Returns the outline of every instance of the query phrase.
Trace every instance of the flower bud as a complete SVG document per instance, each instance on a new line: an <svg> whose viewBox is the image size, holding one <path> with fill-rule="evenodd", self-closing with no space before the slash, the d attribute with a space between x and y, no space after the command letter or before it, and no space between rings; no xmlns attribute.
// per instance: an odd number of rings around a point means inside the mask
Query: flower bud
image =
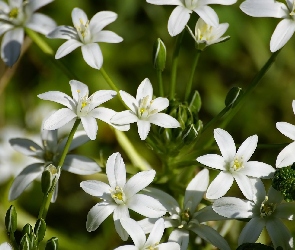
<svg viewBox="0 0 295 250"><path fill-rule="evenodd" d="M153 64L155 69L158 70L163 71L165 67L166 61L166 49L165 45L161 39L159 38L158 38L154 45L153 52Z"/></svg>
<svg viewBox="0 0 295 250"><path fill-rule="evenodd" d="M45 169L42 174L41 181L41 185L42 191L45 195L46 194L53 188L54 188L57 181L59 177L59 171L54 165L50 164Z"/></svg>
<svg viewBox="0 0 295 250"><path fill-rule="evenodd" d="M45 250L57 250L58 248L58 238L56 237L52 237L52 238L48 240L46 245Z"/></svg>
<svg viewBox="0 0 295 250"><path fill-rule="evenodd" d="M225 105L228 107L232 106L233 108L236 104L236 102L238 99L243 93L242 89L238 87L232 87L229 91L226 97L225 101Z"/></svg>
<svg viewBox="0 0 295 250"><path fill-rule="evenodd" d="M8 210L7 210L5 218L5 222L6 228L8 233L14 233L16 231L17 227L17 215L15 207L12 204Z"/></svg>
<svg viewBox="0 0 295 250"><path fill-rule="evenodd" d="M31 246L29 237L26 233L22 238L20 242L20 250L31 250L30 244Z"/></svg>
<svg viewBox="0 0 295 250"><path fill-rule="evenodd" d="M31 235L33 233L33 229L31 225L28 223L23 227L22 234L22 235L26 235L24 234Z"/></svg>
<svg viewBox="0 0 295 250"><path fill-rule="evenodd" d="M40 242L42 241L45 235L46 229L46 224L44 220L44 219L41 218L37 220L34 228L34 232L37 238L37 241Z"/></svg>

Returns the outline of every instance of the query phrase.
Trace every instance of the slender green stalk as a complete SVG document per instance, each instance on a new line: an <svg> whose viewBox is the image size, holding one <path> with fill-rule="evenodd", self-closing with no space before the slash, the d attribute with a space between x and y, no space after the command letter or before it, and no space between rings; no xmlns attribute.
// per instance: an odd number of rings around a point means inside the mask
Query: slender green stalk
<svg viewBox="0 0 295 250"><path fill-rule="evenodd" d="M54 52L52 49L40 35L30 29L26 28L25 29L26 33L37 46L41 49L43 53L47 55L51 60L70 80L74 79L79 80L75 74L61 61L56 60L54 57Z"/></svg>
<svg viewBox="0 0 295 250"><path fill-rule="evenodd" d="M199 58L202 51L198 49L196 50L198 51L196 51L193 63L192 68L191 74L189 80L187 84L185 95L185 99L183 100L188 101L189 96L191 92L192 85L195 73L196 68L198 63Z"/></svg>
<svg viewBox="0 0 295 250"><path fill-rule="evenodd" d="M62 166L64 162L65 158L67 154L72 141L75 133L80 123L80 119L77 119L74 124L72 130L71 130L69 135L65 146L64 149L57 166L58 171L61 171ZM55 186L53 186L51 190L46 194L44 194L42 202L40 209L38 218L42 218L45 220L47 213L48 212L51 200L52 197L54 192Z"/></svg>
<svg viewBox="0 0 295 250"><path fill-rule="evenodd" d="M162 76L162 71L160 70L156 70L157 77L159 88L159 95L162 97L164 97L164 90Z"/></svg>
<svg viewBox="0 0 295 250"><path fill-rule="evenodd" d="M172 100L174 98L176 85L177 69L178 63L178 58L181 45L182 40L185 30L183 32L177 36L176 44L175 49L173 55L172 63L171 78L170 95L170 100Z"/></svg>
<svg viewBox="0 0 295 250"><path fill-rule="evenodd" d="M111 89L115 91L119 94L119 90L113 82L106 72L103 68L104 67L101 67L100 72L108 84Z"/></svg>

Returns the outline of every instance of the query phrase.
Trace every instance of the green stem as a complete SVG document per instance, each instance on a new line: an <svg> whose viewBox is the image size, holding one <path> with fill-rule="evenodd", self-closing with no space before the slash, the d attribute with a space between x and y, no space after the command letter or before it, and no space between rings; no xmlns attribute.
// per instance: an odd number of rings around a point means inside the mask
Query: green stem
<svg viewBox="0 0 295 250"><path fill-rule="evenodd" d="M61 61L56 60L54 57L54 52L52 49L45 41L41 36L32 30L27 28L25 28L26 33L37 46L41 49L43 53L47 55L51 60L70 80L74 79L79 80L75 74Z"/></svg>
<svg viewBox="0 0 295 250"><path fill-rule="evenodd" d="M58 168L58 172L61 171L62 166L64 162L66 156L68 152L75 133L80 123L80 119L77 119L74 124L72 130L71 130L69 135L65 146L63 150L63 152L58 163L57 170ZM38 218L43 218L45 221L47 213L49 209L50 203L54 192L55 186L55 184L50 191L46 194L44 194L42 202L40 209Z"/></svg>
<svg viewBox="0 0 295 250"><path fill-rule="evenodd" d="M198 49L196 50L198 51L196 51L193 63L191 74L187 85L185 95L185 99L183 100L188 101L189 96L191 92L192 85L195 73L196 68L198 63L199 58L202 51Z"/></svg>
<svg viewBox="0 0 295 250"><path fill-rule="evenodd" d="M184 33L184 31L182 31L182 33L177 36L176 44L175 49L173 55L172 63L171 78L170 95L170 100L174 99L175 90L176 84L177 70L178 62L178 58L181 45L182 40Z"/></svg>
<svg viewBox="0 0 295 250"><path fill-rule="evenodd" d="M108 84L111 89L115 91L119 94L119 90L108 75L105 70L101 67L100 70L101 73L104 78Z"/></svg>
<svg viewBox="0 0 295 250"><path fill-rule="evenodd" d="M160 70L156 70L157 77L159 88L159 96L164 97L164 90L162 76L162 71Z"/></svg>

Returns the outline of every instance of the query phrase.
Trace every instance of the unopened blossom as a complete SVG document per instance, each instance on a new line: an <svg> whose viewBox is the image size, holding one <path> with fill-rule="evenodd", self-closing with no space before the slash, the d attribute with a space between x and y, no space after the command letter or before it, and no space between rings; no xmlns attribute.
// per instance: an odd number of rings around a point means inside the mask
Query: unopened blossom
<svg viewBox="0 0 295 250"><path fill-rule="evenodd" d="M82 124L88 136L91 140L95 140L98 128L96 118L108 123L110 119L116 112L108 108L100 107L96 107L111 99L117 94L116 91L110 90L101 90L97 91L90 96L88 86L81 82L75 80L71 80L70 83L73 98L64 93L57 91L51 91L38 95L39 99L47 100L59 103L67 107L65 108L59 109L48 118L46 120L44 124L44 128L48 130L54 130L59 128L63 126L69 122L74 119L81 119ZM126 125L127 126L113 126L116 128L122 130L128 130L130 126Z"/></svg>
<svg viewBox="0 0 295 250"><path fill-rule="evenodd" d="M14 180L9 192L9 200L13 200L19 197L29 184L42 175L42 173L48 165L52 164L57 167L60 158L66 144L67 138L65 138L59 142L57 133L57 130L46 130L42 128L41 131L41 138L42 144L41 146L30 139L22 138L14 138L9 141L12 147L17 151L27 156L35 158L35 162L25 167ZM93 174L100 171L101 169L94 160L83 156L72 154L68 154L61 169L69 172L82 175L86 175ZM89 139L85 133L80 131L75 134L72 142L68 150L72 150L88 141ZM52 201L55 201L57 194L57 187L55 191Z"/></svg>
<svg viewBox="0 0 295 250"><path fill-rule="evenodd" d="M229 26L229 24L227 23L218 24L216 27L208 25L202 18L199 18L196 24L195 28L195 32L193 35L193 33L187 25L187 27L191 35L197 44L204 44L204 48L210 45L222 42L230 38L227 36L223 37L221 36L225 33Z"/></svg>
<svg viewBox="0 0 295 250"><path fill-rule="evenodd" d="M87 216L86 229L90 232L96 230L105 219L112 213L115 225L115 229L122 239L123 240L127 240L128 234L122 226L119 219L129 217L129 210L130 209L144 216L151 218L157 218L163 216L166 212L166 210L160 202L153 198L143 194L138 194L138 192L148 186L153 180L156 174L154 170L143 171L136 174L127 181L126 180L126 172L125 165L121 156L119 153L113 153L108 159L106 165L106 172L109 184L100 181L92 180L81 182L80 186L85 192L103 200L91 208Z"/></svg>
<svg viewBox="0 0 295 250"><path fill-rule="evenodd" d="M253 201L245 200L233 197L223 197L217 200L213 204L213 210L217 213L227 218L236 219L250 219L250 220L243 229L239 237L238 242L239 245L246 243L252 243L256 242L264 227L266 227L268 233L276 250L279 246L285 250L289 250L293 249L294 239L287 227L283 223L280 219L295 220L295 204L282 202L283 201L283 197L280 192L271 187L270 188L267 194L266 194L264 186L261 180L257 178L250 179L253 183L254 196Z"/></svg>
<svg viewBox="0 0 295 250"><path fill-rule="evenodd" d="M103 58L102 53L100 47L97 43L101 42L112 43L118 43L124 40L119 36L111 31L106 30L102 30L104 27L113 22L117 19L117 14L113 12L109 11L102 11L97 13L89 20L86 14L82 9L78 8L74 8L72 12L72 21L75 27L69 26L59 26L48 35L49 38L53 38L68 39L65 43L60 46L56 53L55 58L59 59L70 53L77 48L81 47L83 57L87 64L93 68L98 69L102 67L103 62Z"/></svg>
<svg viewBox="0 0 295 250"><path fill-rule="evenodd" d="M176 119L169 115L164 113L159 113L169 106L169 100L166 98L160 97L153 99L153 89L149 79L146 78L142 81L137 90L136 98L124 91L120 90L120 95L123 100L130 110L128 110L116 113L110 120L112 124L120 126L125 125L136 122L138 127L138 133L141 139L141 140L145 140L150 130L151 123L165 128L175 128L180 127L179 123Z"/></svg>
<svg viewBox="0 0 295 250"><path fill-rule="evenodd" d="M134 243L134 247L133 245L128 245L119 247L114 250L151 250L155 249L160 250L180 250L180 245L174 242L160 243L160 241L163 235L165 227L164 223L164 219L161 218L156 221L154 227L153 227L149 236L147 239L143 230L136 221L130 218L121 218L120 221L124 229L125 229L132 239Z"/></svg>
<svg viewBox="0 0 295 250"><path fill-rule="evenodd" d="M237 0L147 0L147 2L152 4L159 5L173 5L177 6L170 15L168 23L168 31L171 36L175 36L179 34L185 27L190 17L190 14L193 12L197 13L208 25L216 27L218 26L219 20L218 16L212 8L207 5L212 4L230 5L234 4Z"/></svg>
<svg viewBox="0 0 295 250"><path fill-rule="evenodd" d="M197 212L197 207L202 199L204 194L205 193L209 183L209 173L208 169L203 169L191 180L186 189L184 199L183 205L180 206L174 198L168 194L160 190L153 188L147 188L145 192L149 196L153 197L161 202L167 210L170 216L164 217L165 223L165 227L168 228L172 227L174 228L169 237L169 242L177 242L180 246L182 250L186 250L188 246L190 232L193 232L219 249L226 250L231 249L225 239L211 227L204 224L204 222L223 219L224 218L213 211L211 206L205 207ZM140 226L144 229L145 233L149 233L151 230L155 219L144 219L139 222Z"/></svg>
<svg viewBox="0 0 295 250"><path fill-rule="evenodd" d="M292 140L294 141L291 143L282 150L277 157L276 162L276 167L278 168L285 167L291 165L295 162L295 153L294 155L295 149L295 125L285 122L277 122L276 124L276 128L283 134ZM295 101L292 102L293 113L295 114Z"/></svg>
<svg viewBox="0 0 295 250"><path fill-rule="evenodd" d="M4 34L1 45L1 57L5 64L11 67L17 60L19 58L24 37L24 28L26 27L42 34L46 35L56 27L55 21L49 17L43 14L34 12L43 6L53 1L54 0L32 0L28 1L18 0L8 0L8 4L4 1L0 1L0 36Z"/></svg>
<svg viewBox="0 0 295 250"><path fill-rule="evenodd" d="M217 199L225 195L232 185L235 179L240 189L245 197L250 200L252 199L252 186L249 177L266 178L271 178L275 170L272 166L258 161L249 161L257 146L258 139L257 135L250 136L243 142L237 152L233 137L226 131L217 127L214 131L214 137L220 149L222 156L215 154L208 154L197 158L197 161L206 166L212 168L217 169L221 171L209 186L206 195L207 199Z"/></svg>
<svg viewBox="0 0 295 250"><path fill-rule="evenodd" d="M286 4L278 1L272 0L245 0L240 6L241 10L248 15L255 17L266 17L283 18L283 20L279 22L271 38L270 44L270 48L271 52L275 52L283 47L289 40L295 32L295 0L286 0Z"/></svg>

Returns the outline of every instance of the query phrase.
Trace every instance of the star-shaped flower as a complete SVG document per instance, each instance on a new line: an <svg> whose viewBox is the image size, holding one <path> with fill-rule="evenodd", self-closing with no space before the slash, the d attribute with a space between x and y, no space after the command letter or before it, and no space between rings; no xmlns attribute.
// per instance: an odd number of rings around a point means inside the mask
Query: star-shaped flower
<svg viewBox="0 0 295 250"><path fill-rule="evenodd" d="M169 237L169 242L176 242L181 246L181 250L186 250L188 246L190 232L194 233L215 246L219 249L227 250L231 249L223 237L218 234L215 230L208 226L200 223L210 221L224 219L213 211L211 206L208 206L198 211L196 211L199 204L203 197L204 193L205 193L209 183L209 172L207 169L203 169L191 180L186 189L183 205L181 207L173 197L162 191L154 188L147 188L145 193L161 202L167 210L170 215L169 217L164 217L166 228L173 227L174 229ZM144 229L145 233L149 233L155 221L154 219L144 219L139 222L140 226Z"/></svg>
<svg viewBox="0 0 295 250"><path fill-rule="evenodd" d="M295 149L295 126L289 123L285 122L277 122L276 125L277 129L283 134L292 140L294 141L291 143L282 150L279 154L276 161L276 167L278 168L285 167L291 165L295 162L295 157L294 153ZM295 115L295 99L292 103L293 112Z"/></svg>
<svg viewBox="0 0 295 250"><path fill-rule="evenodd" d="M44 124L44 128L48 130L52 130L57 129L63 126L72 120L77 118L81 119L82 124L88 136L91 140L95 140L98 127L95 118L99 119L105 122L110 124L109 120L116 112L110 109L101 107L96 107L111 99L117 94L116 91L108 90L103 90L97 91L88 98L89 93L88 86L81 82L75 80L71 80L70 82L72 94L73 98L64 93L57 91L51 91L37 95L40 99L53 101L61 104L67 107L60 109L53 114L46 120ZM120 130L128 130L130 125L122 126L117 126L111 125Z"/></svg>
<svg viewBox="0 0 295 250"><path fill-rule="evenodd" d="M271 38L270 45L270 49L272 53L280 49L285 45L295 32L295 0L286 0L286 5L278 1L272 0L245 0L240 6L241 10L248 15L255 17L266 17L283 18L283 20L279 22Z"/></svg>
<svg viewBox="0 0 295 250"><path fill-rule="evenodd" d="M9 200L13 200L19 197L28 185L35 179L39 177L47 166L51 164L57 166L60 157L62 153L67 140L67 137L58 143L57 130L46 130L42 128L41 131L41 135L42 147L33 141L25 138L15 138L10 140L11 146L17 151L25 155L36 158L37 162L29 165L24 168L14 180L9 193ZM83 156L67 154L62 169L75 174L86 175L93 174L101 170L95 161ZM70 146L69 151L87 142L89 139L85 133L82 131L76 133ZM57 194L57 187L56 189L52 201L55 201Z"/></svg>
<svg viewBox="0 0 295 250"><path fill-rule="evenodd" d="M146 78L142 81L137 90L137 94L135 98L129 94L124 91L120 91L121 98L130 109L130 110L123 111L116 114L110 119L112 124L121 126L136 122L138 127L138 133L141 139L141 140L145 140L150 130L151 123L165 128L175 128L180 127L179 122L174 118L167 114L158 113L165 109L169 106L169 100L166 98L160 97L153 99L153 89L149 79Z"/></svg>
<svg viewBox="0 0 295 250"><path fill-rule="evenodd" d="M56 27L56 24L54 20L47 16L39 13L33 13L38 9L54 0L32 0L28 1L18 0L8 0L8 5L5 1L0 1L0 36L4 34L1 45L1 57L5 64L11 67L16 62L19 57L24 37L24 27L26 27L45 35L46 35Z"/></svg>
<svg viewBox="0 0 295 250"><path fill-rule="evenodd" d="M289 250L293 249L293 242L294 240L286 226L282 223L281 219L294 220L295 218L295 203L282 203L283 198L280 192L270 187L267 196L266 194L264 186L261 180L257 178L254 178L250 180L253 184L254 190L254 197L253 201L248 201L233 197L223 197L217 200L213 204L213 210L219 214L227 218L244 219L249 217L250 220L243 229L239 237L238 242L239 245L246 243L255 243L265 226L267 229L275 249L280 246L285 250Z"/></svg>
<svg viewBox="0 0 295 250"><path fill-rule="evenodd" d="M219 19L216 13L212 8L207 5L211 4L215 4L228 5L234 4L237 0L147 0L147 2L152 4L159 5L175 5L177 6L173 11L170 16L168 23L168 31L171 36L175 36L181 32L185 27L190 17L190 14L193 12L197 13L208 25L216 27L219 23Z"/></svg>
<svg viewBox="0 0 295 250"><path fill-rule="evenodd" d="M106 165L106 173L108 178L109 184L100 181L92 180L81 182L80 186L85 192L91 195L102 199L103 201L98 203L92 207L87 216L86 228L89 232L96 230L105 219L106 219L112 212L116 230L123 240L127 240L128 234L122 226L120 220L122 218L129 217L129 213L128 208L144 216L154 218L160 217L166 213L166 209L155 199L146 195L138 194L138 192L146 187L151 183L155 176L155 171L153 170L143 171L138 173L126 181L126 172L125 165L121 156L119 153L113 153L108 159Z"/></svg>
<svg viewBox="0 0 295 250"><path fill-rule="evenodd" d="M61 45L57 51L55 57L57 59L61 58L70 53L77 48L81 47L83 57L87 64L92 67L96 69L101 69L103 62L103 58L101 50L97 42L118 43L124 40L119 36L111 31L105 30L101 30L106 26L111 23L115 21L117 17L116 13L109 11L103 11L99 12L92 17L90 21L89 21L87 16L83 10L78 8L74 8L72 12L72 21L75 27L67 26L59 26L49 34L46 36L50 38L54 38L67 39L68 41Z"/></svg>
<svg viewBox="0 0 295 250"><path fill-rule="evenodd" d="M250 200L252 199L252 186L249 177L266 178L271 178L275 170L269 165L261 162L253 161L249 161L249 160L257 146L258 139L257 135L250 136L243 142L237 152L233 137L226 131L219 128L214 130L214 137L220 149L222 156L214 154L208 154L197 158L197 161L211 168L222 170L209 186L206 195L207 199L217 199L225 195L232 185L234 179L235 179L240 189L246 198Z"/></svg>
<svg viewBox="0 0 295 250"><path fill-rule="evenodd" d="M163 235L165 227L164 222L165 221L161 218L156 221L154 226L147 240L143 230L139 225L137 222L130 218L121 218L120 221L124 229L125 229L132 239L134 243L134 247L133 245L128 245L119 247L114 250L145 250L149 249L166 250L166 249L173 250L180 250L180 247L178 243L172 242L164 243L160 243L160 241Z"/></svg>

